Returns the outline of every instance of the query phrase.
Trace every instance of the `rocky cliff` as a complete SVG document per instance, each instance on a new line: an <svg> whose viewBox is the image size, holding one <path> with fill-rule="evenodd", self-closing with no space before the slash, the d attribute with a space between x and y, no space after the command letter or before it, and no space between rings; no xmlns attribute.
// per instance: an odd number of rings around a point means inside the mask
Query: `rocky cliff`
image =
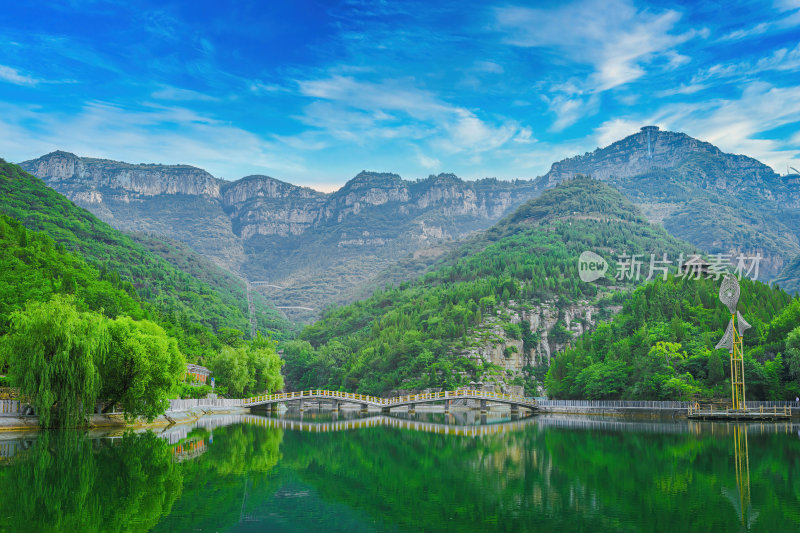
<svg viewBox="0 0 800 533"><path fill-rule="evenodd" d="M362 171L335 193L326 194L265 176L251 176L232 182L217 179L200 169L184 165L138 165L55 152L21 165L53 188L120 229L152 232L183 241L214 261L254 281L265 281L282 289L270 288L268 296L282 305L320 309L329 303L350 301L370 279L402 279L402 273L386 276L384 270L413 255L434 261L443 244L488 227L509 211L563 180L582 173L612 183L651 219L708 253L762 255L760 280L775 279L800 253L800 183L778 175L757 160L745 156L727 154L712 145L685 135L648 126L635 134L593 152L554 163L548 173L536 180L505 182L492 179L465 181L449 173L410 182L395 174ZM781 279L793 280L797 277L788 274Z"/></svg>
<svg viewBox="0 0 800 533"><path fill-rule="evenodd" d="M130 200L138 198L166 194L183 194L219 198L221 180L216 179L204 170L186 165L133 165L104 159L82 158L67 152L57 151L32 161L22 163L23 168L53 186L57 184L69 189L81 189L86 193L109 189ZM102 201L102 196L95 195L96 201Z"/></svg>
<svg viewBox="0 0 800 533"><path fill-rule="evenodd" d="M549 171L543 178L547 184L551 185L578 175L590 175L596 179L607 181L617 178L626 178L647 173L654 169L665 169L679 167L691 156L700 154L726 158L726 169L733 183L742 178L755 181L780 179L771 168L750 157L738 155L726 154L712 144L695 139L683 133L660 130L657 126L644 126L640 132L613 143L607 147L597 149L593 152L573 157L554 163Z"/></svg>
<svg viewBox="0 0 800 533"><path fill-rule="evenodd" d="M218 179L200 169L184 165L144 165L81 157L58 151L20 165L61 193L120 229L156 233L185 242L209 258L253 281L265 281L274 287L264 290L280 304L320 309L332 301L341 302L350 299L358 287L399 259L488 226L538 192L539 187L531 181L503 182L496 180L466 181L447 173L411 182L395 174L362 171L335 193L326 194L261 175L249 176L233 182Z"/></svg>
<svg viewBox="0 0 800 533"><path fill-rule="evenodd" d="M583 301L567 304L560 304L556 301L543 302L532 306L509 301L507 305L500 306L479 325L470 332L472 346L460 354L474 360L482 366L488 363L500 369L499 373L485 373L481 378L483 386L495 390L507 392L529 380L540 368L539 374L543 374L549 366L552 358L569 344L571 340L594 329L600 317L607 318L619 312L620 306L605 304L602 308L597 302ZM508 324L518 326L510 331Z"/></svg>
<svg viewBox="0 0 800 533"><path fill-rule="evenodd" d="M231 218L233 231L243 239L247 240L256 235L274 235L284 237L301 235L317 222L328 195L308 188L295 186L267 176L249 176L223 186L222 203L224 208Z"/></svg>

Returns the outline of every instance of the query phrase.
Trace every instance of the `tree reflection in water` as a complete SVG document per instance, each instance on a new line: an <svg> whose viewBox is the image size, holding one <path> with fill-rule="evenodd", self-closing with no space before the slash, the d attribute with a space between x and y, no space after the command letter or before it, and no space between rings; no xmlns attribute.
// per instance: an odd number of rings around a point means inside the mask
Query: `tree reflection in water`
<svg viewBox="0 0 800 533"><path fill-rule="evenodd" d="M358 426L335 421L297 425L308 430L280 429L278 420L249 416L229 419L230 426L177 431L163 439L149 433L94 441L74 433L41 433L33 445L0 467L0 531L248 531L268 529L275 531L541 531L545 530L642 531L800 531L800 443L792 426L739 426L704 423L644 423L543 415L525 422L475 427L501 430L443 435L438 423Z"/></svg>
<svg viewBox="0 0 800 533"><path fill-rule="evenodd" d="M0 500L0 531L83 532L148 531L168 512L181 493L182 473L172 459L168 444L151 433L129 434L117 439L90 440L83 434L75 432L41 432L31 448L15 456L9 465L0 470L0 486L3 496Z"/></svg>

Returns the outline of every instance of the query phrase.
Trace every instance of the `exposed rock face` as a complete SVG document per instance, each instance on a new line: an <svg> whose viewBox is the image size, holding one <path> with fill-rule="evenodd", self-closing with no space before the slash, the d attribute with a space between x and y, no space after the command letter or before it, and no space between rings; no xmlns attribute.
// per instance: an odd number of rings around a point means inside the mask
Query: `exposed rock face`
<svg viewBox="0 0 800 533"><path fill-rule="evenodd" d="M555 340L551 334L559 321L569 333L569 338L574 339L586 332L594 329L600 309L595 303L585 301L559 307L556 302L544 302L532 307L520 305L512 301L506 306L499 307L469 334L475 339L474 346L461 354L483 363L491 363L501 368L504 372L499 375L485 375L480 378L484 385L503 391L509 391L516 379L528 377L532 368L549 366L552 357L567 346L569 340ZM523 340L510 337L503 325L509 323L518 325L529 330L536 342L533 346L526 347ZM618 313L621 307L607 306L606 313L613 314Z"/></svg>
<svg viewBox="0 0 800 533"><path fill-rule="evenodd" d="M539 189L532 181L502 182L496 180L464 181L453 175L432 176L425 180L407 181L395 174L361 172L338 191L327 194L265 176L249 176L233 182L216 179L203 170L183 165L139 165L80 157L64 152L55 152L20 165L52 187L120 229L154 232L188 243L199 252L254 281L266 281L288 289L282 294L269 294L283 305L321 308L332 301L345 301L356 287L402 257L488 227L506 213L537 194Z"/></svg>
<svg viewBox="0 0 800 533"><path fill-rule="evenodd" d="M549 186L577 175L590 175L596 179L607 181L617 178L625 178L647 173L656 168L672 168L682 165L691 155L702 154L727 157L727 169L736 177L746 176L750 179L773 179L776 175L772 169L756 160L745 156L726 154L712 144L695 139L683 133L659 130L658 126L644 126L639 133L627 137L604 148L598 148L593 152L570 158L554 163L544 178Z"/></svg>
<svg viewBox="0 0 800 533"><path fill-rule="evenodd" d="M66 187L75 188L81 187L84 193L95 192L104 188L127 192L130 198L170 194L183 194L218 198L221 180L216 179L204 170L186 165L132 165L103 159L81 158L66 152L57 151L35 160L24 163L23 168L53 186L63 183Z"/></svg>
<svg viewBox="0 0 800 533"><path fill-rule="evenodd" d="M324 205L327 195L309 188L299 187L265 176L250 176L224 186L222 202L226 211L231 216L234 230L242 238L246 240L256 235L275 235L284 237L301 235L319 219L319 212Z"/></svg>
<svg viewBox="0 0 800 533"><path fill-rule="evenodd" d="M525 201L539 195L546 188L581 173L612 183L651 219L706 253L760 253L763 258L759 280L771 280L800 253L800 184L796 178L778 176L770 168L747 156L726 154L710 144L676 132L662 131L652 126L606 147L552 164L550 172L536 180L507 182L490 179L467 182L449 173L410 182L395 174L362 171L337 192L325 194L266 176L251 176L232 182L216 179L205 171L185 165L136 165L99 159L82 158L58 151L21 165L44 182L118 228L159 233L187 243L216 262L255 281L268 281L288 289L268 294L281 304L321 308L329 302L350 300L357 287L410 253L424 257L424 250L488 227Z"/></svg>

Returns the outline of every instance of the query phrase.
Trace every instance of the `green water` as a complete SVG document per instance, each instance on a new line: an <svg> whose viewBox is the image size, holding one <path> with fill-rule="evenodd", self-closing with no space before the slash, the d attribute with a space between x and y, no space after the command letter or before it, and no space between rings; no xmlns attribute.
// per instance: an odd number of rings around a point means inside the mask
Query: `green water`
<svg viewBox="0 0 800 533"><path fill-rule="evenodd" d="M31 434L16 438L0 433L0 531L82 532L101 531L318 531L453 531L648 531L748 531L781 532L800 531L800 425L746 426L686 422L632 422L546 415L511 422L494 414L484 421L469 412L450 416L419 413L404 420L373 417L362 420L316 412L300 417L222 416L202 419L198 427L174 427L159 435L148 432L111 437L64 432Z"/></svg>

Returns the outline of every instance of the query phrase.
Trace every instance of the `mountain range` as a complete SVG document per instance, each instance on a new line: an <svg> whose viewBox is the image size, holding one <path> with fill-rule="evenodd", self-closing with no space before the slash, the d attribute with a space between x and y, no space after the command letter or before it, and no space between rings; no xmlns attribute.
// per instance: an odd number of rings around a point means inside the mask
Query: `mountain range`
<svg viewBox="0 0 800 533"><path fill-rule="evenodd" d="M424 248L423 257L440 254L439 245L488 226L538 192L533 181L504 182L492 179L467 182L447 173L417 181L405 181L395 174L361 172L335 193L327 194L265 176L249 176L233 182L217 179L200 169L183 165L138 165L80 157L64 152L55 152L20 165L61 193L121 230L160 234L184 242L222 266L252 281L266 282L269 296L283 306L301 306L319 310L330 303L352 300L354 289L401 259Z"/></svg>
<svg viewBox="0 0 800 533"><path fill-rule="evenodd" d="M314 311L297 310L292 316L308 322L328 305L351 302L387 282L396 283L416 276L442 257L460 240L472 233L487 228L525 202L566 179L585 174L614 186L641 210L646 218L709 254L728 254L735 264L737 255L760 255L759 280L779 280L785 289L800 290L800 177L781 176L752 157L724 153L715 146L684 134L646 125L641 131L603 148L554 163L547 174L531 180L500 181L495 179L466 181L447 173L412 182L394 174L362 171L334 193L324 193L265 176L250 176L234 181L219 180L204 170L185 165L134 164L82 157L59 151L19 164L48 185L118 229L161 235L184 243L221 266L259 285L263 294L279 306L308 308Z"/></svg>

